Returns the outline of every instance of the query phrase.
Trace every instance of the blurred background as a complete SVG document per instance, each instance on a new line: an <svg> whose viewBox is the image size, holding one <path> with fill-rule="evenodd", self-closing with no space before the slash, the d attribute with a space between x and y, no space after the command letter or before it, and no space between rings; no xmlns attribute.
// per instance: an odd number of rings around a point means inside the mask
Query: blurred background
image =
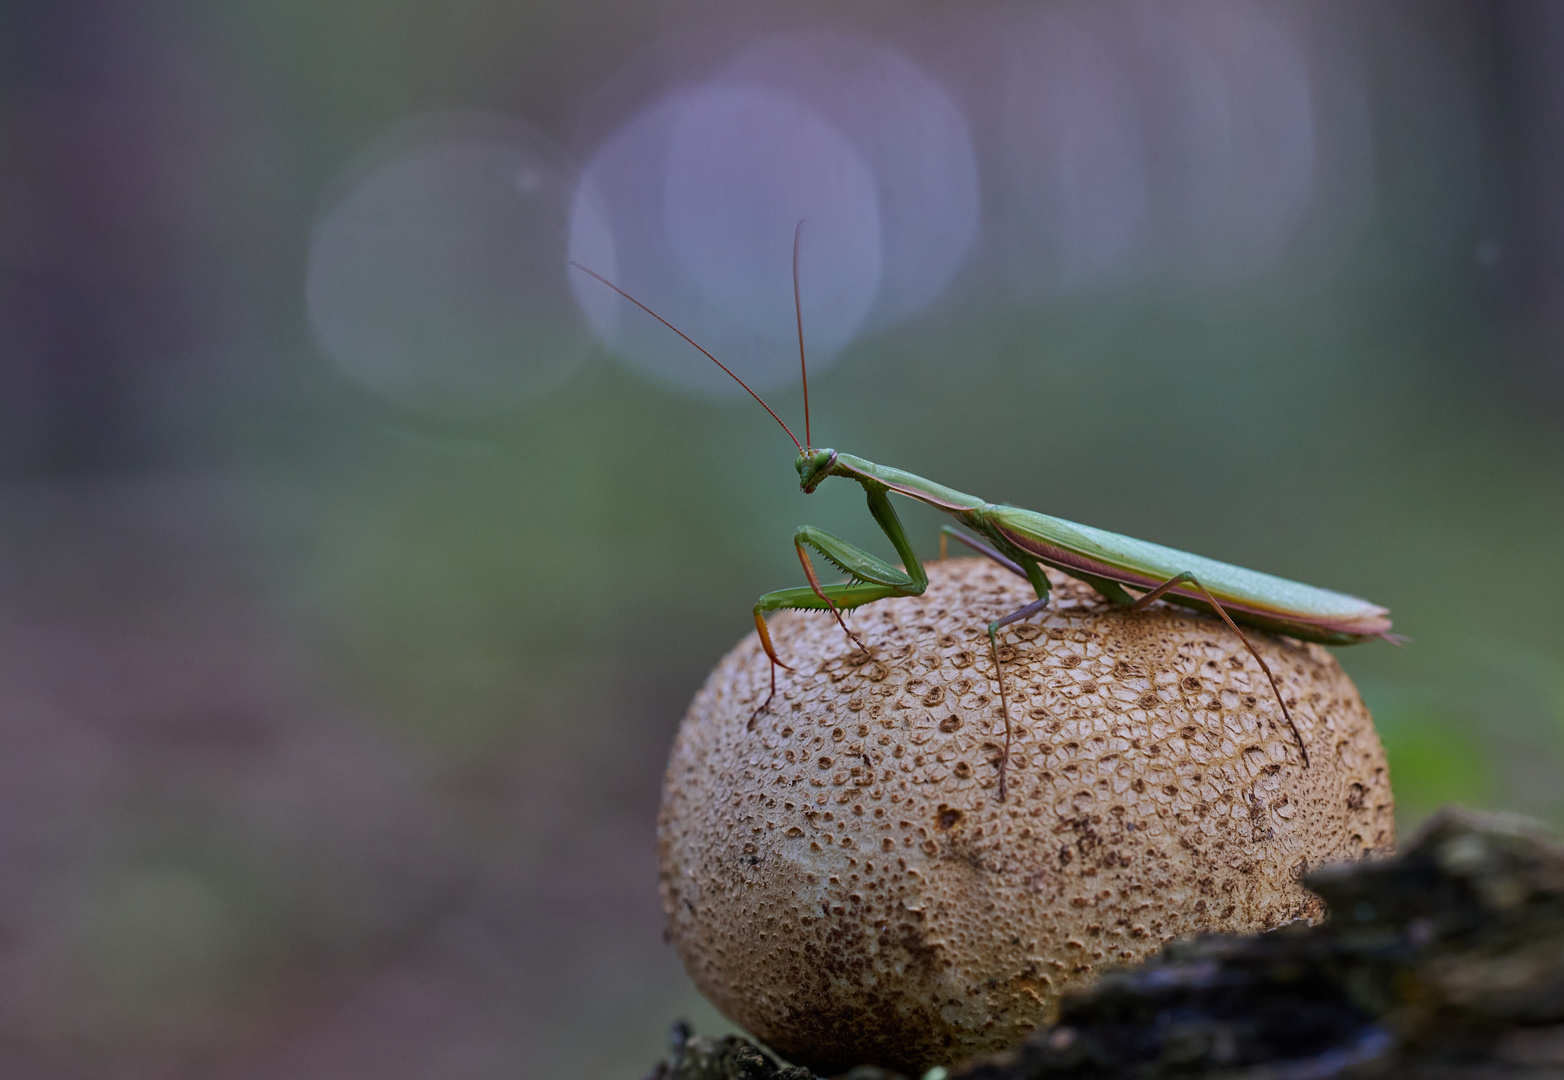
<svg viewBox="0 0 1564 1080"><path fill-rule="evenodd" d="M1541 0L1338 2L1134 0L1025 4L460 0L10 0L0 7L0 1074L44 1078L579 1078L641 1075L676 1015L717 1026L661 938L653 834L662 764L682 708L716 659L748 630L754 596L799 581L790 530L807 520L889 555L853 488L799 494L787 437L707 361L565 263L572 256L624 284L751 379L791 424L801 418L788 270L794 222L806 218L801 270L816 439L971 491L1384 602L1413 643L1339 651L1377 715L1405 830L1445 800L1520 810L1564 825L1564 421L1564 7ZM908 510L914 541L933 555L937 520Z"/></svg>

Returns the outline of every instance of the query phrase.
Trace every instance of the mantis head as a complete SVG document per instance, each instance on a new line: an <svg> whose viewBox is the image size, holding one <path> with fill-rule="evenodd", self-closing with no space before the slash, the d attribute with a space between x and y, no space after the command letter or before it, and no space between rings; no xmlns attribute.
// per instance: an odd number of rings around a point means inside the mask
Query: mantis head
<svg viewBox="0 0 1564 1080"><path fill-rule="evenodd" d="M812 493L821 481L829 474L837 459L837 451L829 449L803 450L796 459L795 466L799 474L802 490L806 493Z"/></svg>

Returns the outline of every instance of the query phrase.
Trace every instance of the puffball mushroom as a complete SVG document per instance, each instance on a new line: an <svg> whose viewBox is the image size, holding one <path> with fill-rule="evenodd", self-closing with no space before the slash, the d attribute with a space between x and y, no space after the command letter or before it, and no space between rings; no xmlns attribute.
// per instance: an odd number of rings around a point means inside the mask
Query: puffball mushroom
<svg viewBox="0 0 1564 1080"><path fill-rule="evenodd" d="M753 633L721 662L693 701L672 749L659 824L662 896L672 939L697 986L729 1017L788 1058L824 1074L873 1063L911 1074L1008 1045L1051 1017L1060 995L1109 967L1143 959L1173 938L1203 931L1251 932L1322 914L1298 879L1306 869L1390 849L1393 805L1383 751L1356 689L1324 647L1250 631L1251 640L1270 665L1310 753L1307 768L1263 672L1220 620L1160 604L1137 614L1113 607L1084 585L1052 574L1055 602L1045 614L1005 629L1000 654L1013 728L1005 802L997 801L1004 728L985 625L1033 598L1027 584L986 559L933 562L925 595L873 603L849 616L871 655L859 653L828 614L780 612L770 624L779 655L797 670L780 673L775 701L752 720L768 689L769 663Z"/></svg>

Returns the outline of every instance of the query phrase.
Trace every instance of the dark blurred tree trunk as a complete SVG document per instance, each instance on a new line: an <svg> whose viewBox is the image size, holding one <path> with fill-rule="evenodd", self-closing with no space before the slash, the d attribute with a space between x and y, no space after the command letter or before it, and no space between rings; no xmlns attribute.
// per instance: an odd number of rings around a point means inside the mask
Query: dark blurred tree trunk
<svg viewBox="0 0 1564 1080"><path fill-rule="evenodd" d="M158 130L154 64L146 47L149 6L125 0L11 0L0 8L0 146L0 320L0 467L27 472L78 472L123 467L137 458L136 389L171 346L169 330L179 313L167 311L173 216L167 195L167 131Z"/></svg>
<svg viewBox="0 0 1564 1080"><path fill-rule="evenodd" d="M1505 208L1501 243L1491 251L1506 298L1514 353L1529 381L1541 381L1564 393L1564 202L1559 193L1564 190L1564 61L1564 6L1552 0L1496 0L1486 5L1492 20L1501 148L1502 185L1498 195Z"/></svg>

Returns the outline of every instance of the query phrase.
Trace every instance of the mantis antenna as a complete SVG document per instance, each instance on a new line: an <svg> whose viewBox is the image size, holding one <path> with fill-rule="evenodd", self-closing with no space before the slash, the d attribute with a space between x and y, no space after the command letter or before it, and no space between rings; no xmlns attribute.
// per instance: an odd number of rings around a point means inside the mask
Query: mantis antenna
<svg viewBox="0 0 1564 1080"><path fill-rule="evenodd" d="M804 341L802 325L801 302L799 279L799 270L801 235L804 222L801 218L796 227L793 248L792 271L800 360L806 435L805 446L812 451L812 439L810 431L810 418Z"/></svg>
<svg viewBox="0 0 1564 1080"><path fill-rule="evenodd" d="M763 399L730 369L681 330L648 306L602 275L572 260L570 265L596 279L650 315L703 354L731 377L762 406L783 429L802 454L804 449L789 428ZM796 249L797 237L795 234L795 283L796 279ZM807 408L806 404L806 436L807 432Z"/></svg>

